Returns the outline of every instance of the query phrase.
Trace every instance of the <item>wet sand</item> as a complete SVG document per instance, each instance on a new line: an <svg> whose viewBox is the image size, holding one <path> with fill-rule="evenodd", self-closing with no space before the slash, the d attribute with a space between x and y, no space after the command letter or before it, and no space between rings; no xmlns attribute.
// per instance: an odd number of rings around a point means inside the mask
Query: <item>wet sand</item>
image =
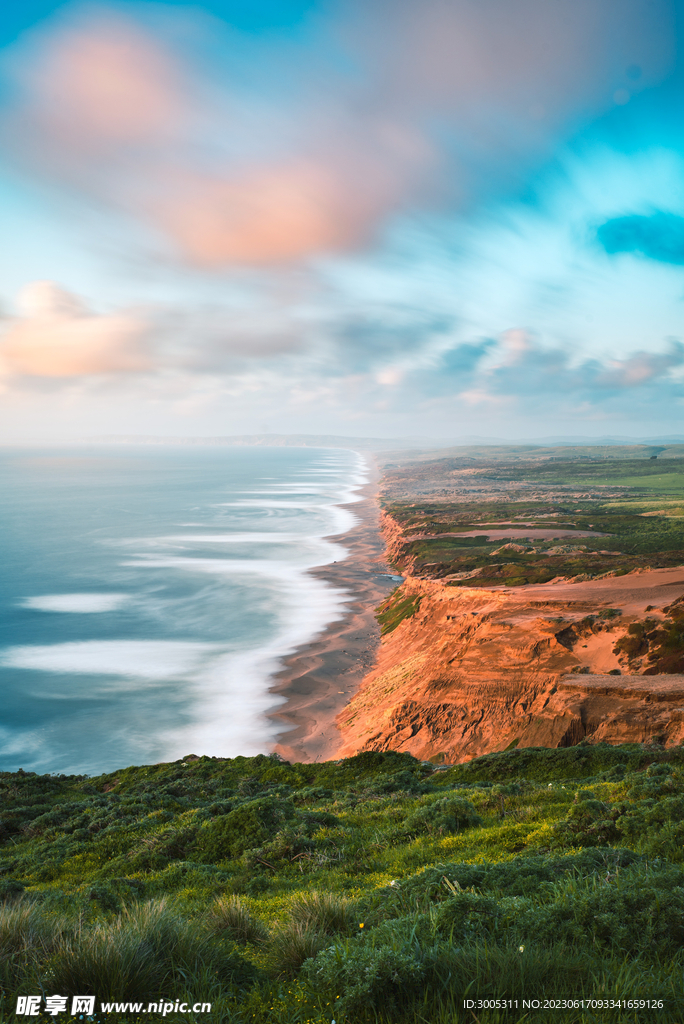
<svg viewBox="0 0 684 1024"><path fill-rule="evenodd" d="M385 545L379 529L379 509L377 498L379 472L373 456L362 453L367 462L370 480L360 491L363 500L341 507L349 509L359 521L352 530L333 539L343 544L350 552L346 560L311 570L311 574L351 593L345 616L328 627L325 632L286 659L284 668L276 677L270 691L286 698L286 702L269 716L284 725L274 750L289 761L320 761L333 758L341 742L335 719L357 690L363 678L373 667L380 640L380 632L373 609L399 584L389 576L391 572L386 560Z"/></svg>

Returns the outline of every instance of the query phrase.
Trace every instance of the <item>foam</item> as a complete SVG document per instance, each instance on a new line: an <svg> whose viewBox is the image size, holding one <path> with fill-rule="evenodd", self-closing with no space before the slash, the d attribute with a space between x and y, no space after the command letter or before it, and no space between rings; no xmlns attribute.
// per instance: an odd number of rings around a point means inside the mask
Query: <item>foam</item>
<svg viewBox="0 0 684 1024"><path fill-rule="evenodd" d="M273 544L291 544L303 539L300 534L258 533L254 533L175 535L171 535L155 538L155 542L163 543L168 542L175 543L179 542L188 543L214 543L227 544L238 543Z"/></svg>
<svg viewBox="0 0 684 1024"><path fill-rule="evenodd" d="M34 610L49 612L88 614L95 613L103 613L117 610L130 600L130 595L122 593L68 593L64 594L39 595L27 598L21 602L21 606Z"/></svg>
<svg viewBox="0 0 684 1024"><path fill-rule="evenodd" d="M223 649L220 645L196 642L149 640L93 640L44 645L18 646L7 648L0 654L0 664L9 667L47 672L120 676L140 679L157 680L185 677L195 671L213 654Z"/></svg>
<svg viewBox="0 0 684 1024"><path fill-rule="evenodd" d="M216 586L229 588L231 578L261 603L270 624L259 626L260 634L237 634L227 622L226 639L217 644L190 640L96 640L12 647L0 653L0 665L34 671L37 675L26 677L25 689L34 698L69 699L92 727L92 737L103 735L101 751L95 738L81 761L78 746L65 743L60 724L40 724L38 751L30 753L32 730L21 732L29 761L39 761L42 770L101 772L104 758L114 767L123 756L136 763L178 759L190 750L219 756L252 755L269 749L284 726L266 716L284 701L270 692L273 678L288 657L345 615L351 593L309 574L308 569L346 559L347 549L335 539L356 525L357 517L344 506L360 500L357 487L365 481L363 458L329 457L284 483L269 481L272 489L233 491L234 500L200 506L208 521L193 522L179 515L172 527L189 532L148 537L104 538L105 545L127 548L120 568L136 571L131 594L54 594L28 598L25 606L44 611L91 610L114 611L128 600L150 620L164 618L176 599L163 597L165 582L152 575L153 570L213 577ZM284 532L245 531L247 515L253 507L272 514L271 522L287 526ZM181 636L193 633L193 613L206 607L208 590L203 582L189 602ZM99 714L119 692L123 698L104 735ZM196 557L191 545L224 545L225 557ZM267 558L243 548L247 544L269 545ZM213 512L222 508L244 509L244 516ZM141 709L153 728L144 727L136 712ZM204 604L195 608L193 601L202 592ZM231 519L242 531L229 532ZM177 546L188 544L187 555ZM143 570L150 569L149 584ZM67 687L65 676L74 677Z"/></svg>

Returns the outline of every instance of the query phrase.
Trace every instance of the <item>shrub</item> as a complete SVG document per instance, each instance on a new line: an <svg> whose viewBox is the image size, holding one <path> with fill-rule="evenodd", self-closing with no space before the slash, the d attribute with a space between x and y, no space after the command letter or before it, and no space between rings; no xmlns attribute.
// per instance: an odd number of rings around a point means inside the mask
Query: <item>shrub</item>
<svg viewBox="0 0 684 1024"><path fill-rule="evenodd" d="M449 797L444 797L418 809L406 819L405 826L409 832L424 833L455 833L467 828L482 825L482 819L477 813L472 803L464 799Z"/></svg>
<svg viewBox="0 0 684 1024"><path fill-rule="evenodd" d="M102 909L106 911L117 912L120 908L120 902L117 894L109 884L97 883L88 889L87 894L88 899L96 901Z"/></svg>
<svg viewBox="0 0 684 1024"><path fill-rule="evenodd" d="M615 824L618 812L605 803L595 799L592 794L587 798L581 794L577 794L575 803L570 807L567 817L554 827L555 841L562 846L596 846L605 845L615 840L619 834Z"/></svg>
<svg viewBox="0 0 684 1024"><path fill-rule="evenodd" d="M418 793L425 792L425 786L421 781L420 777L410 770L392 772L384 772L373 777L362 790L362 795L367 796L375 795L381 796L397 792Z"/></svg>
<svg viewBox="0 0 684 1024"><path fill-rule="evenodd" d="M492 933L498 931L507 916L509 924L520 911L519 897L507 901L499 901L492 896L484 895L471 891L456 891L446 902L442 904L434 918L434 924L438 932L453 941L462 942L468 939L484 940Z"/></svg>
<svg viewBox="0 0 684 1024"><path fill-rule="evenodd" d="M675 869L654 871L647 866L637 865L627 871L608 873L605 877L595 876L581 880L569 879L559 884L548 903L534 908L522 909L518 926L519 934L543 943L612 948L624 955L636 956L642 953L664 957L673 956L684 945L684 892L682 872Z"/></svg>
<svg viewBox="0 0 684 1024"><path fill-rule="evenodd" d="M256 848L261 846L274 836L285 821L294 817L294 807L290 802L271 798L251 800L227 814L213 820L199 830L194 846L202 862L209 863L238 857L247 850Z"/></svg>
<svg viewBox="0 0 684 1024"><path fill-rule="evenodd" d="M5 901L17 899L24 893L25 887L22 883L10 878L0 879L0 900Z"/></svg>
<svg viewBox="0 0 684 1024"><path fill-rule="evenodd" d="M335 945L318 953L314 960L305 965L304 975L314 990L324 992L332 998L340 996L335 1004L341 1012L349 1015L381 1009L386 1012L397 1008L402 1002L409 1001L425 973L425 967L411 951L393 949L390 945L375 945L369 942L361 943L351 942L344 945Z"/></svg>
<svg viewBox="0 0 684 1024"><path fill-rule="evenodd" d="M451 899L455 889L474 889L486 894L513 896L544 895L550 885L571 877L577 879L598 874L602 877L641 861L639 855L628 850L598 849L587 849L573 856L521 856L507 862L471 864L465 863L448 863L429 868L409 878L378 890L365 902L368 910L384 918L398 916L419 908L426 913L432 904L440 904Z"/></svg>

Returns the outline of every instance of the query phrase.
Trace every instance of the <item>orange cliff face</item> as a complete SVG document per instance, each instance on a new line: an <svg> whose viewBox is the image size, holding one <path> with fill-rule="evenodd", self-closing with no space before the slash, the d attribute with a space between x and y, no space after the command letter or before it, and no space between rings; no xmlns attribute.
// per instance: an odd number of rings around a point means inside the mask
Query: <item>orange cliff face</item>
<svg viewBox="0 0 684 1024"><path fill-rule="evenodd" d="M628 626L647 621L651 630L667 619L663 609L684 595L684 569L658 569L604 580L489 589L450 587L442 582L408 578L394 600L420 597L418 611L383 638L377 663L337 721L342 741L337 756L348 756L361 750L401 750L423 759L431 758L453 763L512 746L571 746L586 737L587 741L684 743L684 675L641 674L649 669L642 650Z"/></svg>

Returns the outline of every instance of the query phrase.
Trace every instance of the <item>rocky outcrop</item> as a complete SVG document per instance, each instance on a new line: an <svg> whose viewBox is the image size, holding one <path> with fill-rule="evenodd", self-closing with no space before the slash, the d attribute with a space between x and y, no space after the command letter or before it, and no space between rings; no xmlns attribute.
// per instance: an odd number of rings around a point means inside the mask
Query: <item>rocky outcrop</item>
<svg viewBox="0 0 684 1024"><path fill-rule="evenodd" d="M666 602L684 591L684 581L671 570L660 570L628 580L595 581L585 584L487 589L449 587L441 582L408 578L397 594L397 601L420 595L419 611L383 639L377 664L338 719L342 742L338 757L364 750L403 750L423 759L431 758L453 763L514 746L570 746L582 741L684 743L684 675L641 675L619 642L629 635L628 628L649 610L652 622L665 621L665 611L645 603L653 592Z"/></svg>

